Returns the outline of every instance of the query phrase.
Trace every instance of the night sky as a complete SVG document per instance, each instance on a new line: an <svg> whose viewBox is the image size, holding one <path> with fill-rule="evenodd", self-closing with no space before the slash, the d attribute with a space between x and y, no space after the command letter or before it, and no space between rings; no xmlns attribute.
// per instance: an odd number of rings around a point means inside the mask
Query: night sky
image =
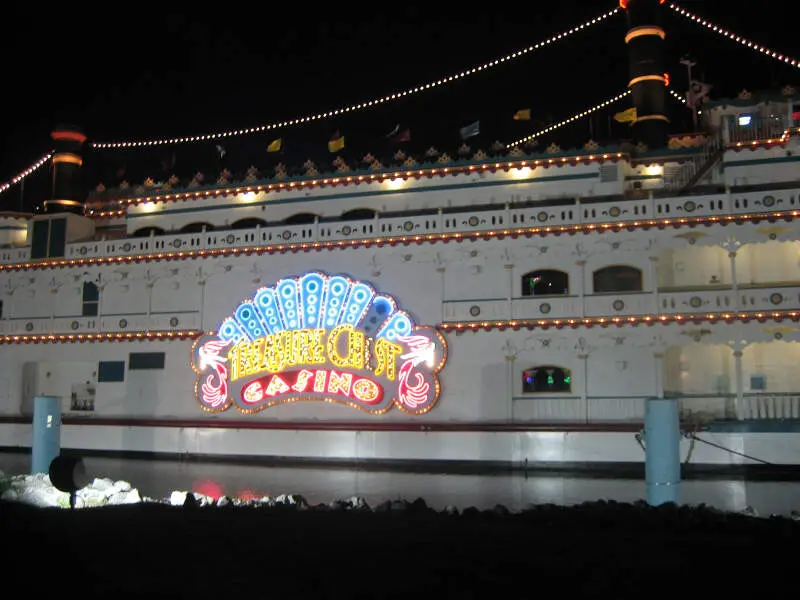
<svg viewBox="0 0 800 600"><path fill-rule="evenodd" d="M52 148L48 133L59 123L80 125L91 141L108 142L203 134L267 124L363 102L441 78L503 56L588 20L616 6L614 0L550 2L466 5L459 9L424 5L418 8L395 4L293 3L274 10L271 4L196 4L194 10L176 14L140 3L110 4L101 12L65 3L54 9L37 3L8 9L0 43L4 79L0 155L0 182L6 181ZM336 130L345 135L346 147L341 154L354 167L367 151L386 158L397 148L384 137L398 124L411 130L411 141L400 146L409 154L420 155L431 146L454 155L460 143L459 128L480 119L481 134L467 141L474 148L488 149L494 141L511 142L624 91L628 78L624 15L618 14L565 40L470 77L387 104L307 124L224 140L226 155L220 163L215 141L127 151L89 149L85 152L87 189L102 182L113 187L122 167L131 183L146 173L158 180L164 167L184 178L201 169L211 175L222 166L253 164L270 175L277 161L298 166L309 157L326 170L334 156L327 151L327 141ZM713 85L712 98L733 96L743 88L754 90L790 84L800 87L800 70L762 56L665 9L667 64L676 92L686 90L686 68L678 62L688 52L698 61L694 73ZM684 1L680 5L743 36L800 59L800 37L791 28L797 15L752 2ZM578 147L591 137L602 143L630 135L627 126L610 121L610 115L631 105L627 99L598 114L540 138L539 149L555 141L565 148ZM673 133L691 130L690 113L676 102L669 101ZM17 185L0 197L2 211L23 207ZM280 134L285 147L280 155L268 154L265 146ZM522 107L532 109L531 121L513 121L513 114ZM23 202L35 202L33 180L47 175L32 176Z"/></svg>

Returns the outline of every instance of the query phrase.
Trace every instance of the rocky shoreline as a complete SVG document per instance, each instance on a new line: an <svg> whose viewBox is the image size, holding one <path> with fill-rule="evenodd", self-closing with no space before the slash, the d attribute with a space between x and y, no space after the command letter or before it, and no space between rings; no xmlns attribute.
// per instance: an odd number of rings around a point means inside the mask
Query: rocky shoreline
<svg viewBox="0 0 800 600"><path fill-rule="evenodd" d="M781 517L759 518L707 508L666 505L654 508L642 503L593 502L569 507L542 504L516 513L499 506L489 510L463 509L431 510L422 499L386 501L372 508L358 497L315 506L294 495L241 503L224 498L212 503L185 493L182 502L147 502L83 509L42 508L19 502L0 501L0 536L10 558L3 563L8 577L31 579L37 593L74 591L130 596L222 597L243 592L263 597L286 593L300 598L405 598L422 593L467 598L500 594L531 595L544 590L581 594L612 593L617 597L646 593L742 593L768 586L777 578L790 577L797 565L793 550L800 535L800 522Z"/></svg>

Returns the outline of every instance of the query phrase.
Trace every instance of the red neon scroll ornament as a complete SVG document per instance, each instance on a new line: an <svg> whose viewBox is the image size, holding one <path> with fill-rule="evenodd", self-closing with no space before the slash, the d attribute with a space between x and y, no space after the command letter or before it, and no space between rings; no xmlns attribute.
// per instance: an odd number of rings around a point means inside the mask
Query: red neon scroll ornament
<svg viewBox="0 0 800 600"><path fill-rule="evenodd" d="M211 408L218 408L226 403L228 398L228 370L226 365L227 359L219 356L220 351L231 343L229 341L211 340L202 345L198 353L200 370L204 370L208 367L212 368L213 372L207 376L201 387L202 403Z"/></svg>
<svg viewBox="0 0 800 600"><path fill-rule="evenodd" d="M401 359L406 359L399 369L398 382L398 401L408 408L414 409L427 401L430 388L430 384L426 382L422 374L418 372L411 373L421 362L427 362L431 367L435 359L435 344L425 336L397 336L397 341L404 344L409 348L410 352L400 356ZM412 373L416 379L416 383L412 385L408 383Z"/></svg>

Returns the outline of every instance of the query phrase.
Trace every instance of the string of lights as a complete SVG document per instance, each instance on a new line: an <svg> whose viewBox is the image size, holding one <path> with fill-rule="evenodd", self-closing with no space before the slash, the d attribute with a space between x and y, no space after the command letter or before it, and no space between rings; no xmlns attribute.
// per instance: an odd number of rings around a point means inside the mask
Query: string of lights
<svg viewBox="0 0 800 600"><path fill-rule="evenodd" d="M578 113L566 119L535 133L508 144L509 148L520 144L537 138L543 135L593 113L622 99L630 94L630 89L595 106Z"/></svg>
<svg viewBox="0 0 800 600"><path fill-rule="evenodd" d="M697 23L717 33L763 54L771 57L800 69L800 61L779 53L766 47L753 42L732 32L710 22L705 19L682 8L670 2L669 8Z"/></svg>
<svg viewBox="0 0 800 600"><path fill-rule="evenodd" d="M669 94L676 100L682 104L687 108L691 108L689 104L685 98L670 88L668 88ZM698 110L698 115L703 113L701 110Z"/></svg>
<svg viewBox="0 0 800 600"><path fill-rule="evenodd" d="M671 96L683 104L688 106L686 99L672 89L671 88L667 90Z"/></svg>
<svg viewBox="0 0 800 600"><path fill-rule="evenodd" d="M599 23L620 12L620 8L615 8L592 19L530 46L507 55L449 76L369 101L315 114L284 121L248 128L195 136L167 138L148 140L117 142L93 142L91 147L102 149L115 149L205 141L256 133L288 127L369 108L376 105L382 104L435 88L486 70L518 58L562 40L586 28Z"/></svg>
<svg viewBox="0 0 800 600"><path fill-rule="evenodd" d="M53 151L50 151L36 162L18 174L13 177L7 182L0 184L0 194L6 191L16 184L19 183L51 159L53 155Z"/></svg>

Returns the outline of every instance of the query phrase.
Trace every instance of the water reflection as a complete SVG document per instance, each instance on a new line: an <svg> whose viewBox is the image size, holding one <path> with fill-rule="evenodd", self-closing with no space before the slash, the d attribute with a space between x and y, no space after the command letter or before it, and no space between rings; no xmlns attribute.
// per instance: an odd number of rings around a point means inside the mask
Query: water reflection
<svg viewBox="0 0 800 600"><path fill-rule="evenodd" d="M158 499L167 498L175 490L199 492L216 498L224 495L246 499L292 493L302 494L311 505L361 495L372 507L386 500L423 498L429 506L440 510L448 506L490 508L500 503L512 510L521 510L532 504L549 503L567 505L603 499L630 502L645 498L645 481L637 479L592 478L581 475L572 476L560 474L525 476L520 472L484 475L471 474L465 475L376 471L339 468L278 467L171 461L158 461L87 457L84 461L89 476L127 480L144 496ZM681 502L692 505L705 504L726 510L740 511L751 505L762 515L777 514L788 516L792 510L800 510L800 481L751 481L713 478L684 480L681 486ZM10 474L27 473L30 467L29 455L0 453L0 470Z"/></svg>

